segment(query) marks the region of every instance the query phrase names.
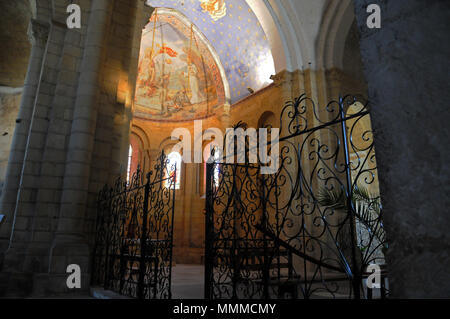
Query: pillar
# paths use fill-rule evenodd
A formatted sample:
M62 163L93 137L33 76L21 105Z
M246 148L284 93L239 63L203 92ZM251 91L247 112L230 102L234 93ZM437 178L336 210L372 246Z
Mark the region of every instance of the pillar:
M40 81L45 52L49 33L49 26L47 23L33 19L30 23L29 30L29 35L32 46L30 60L24 85L23 93L17 119L17 124L14 133L12 144L2 196L0 200L0 212L6 216L6 222L0 228L0 252L4 252L8 245L14 223L14 215L20 186L26 147L28 142L28 138L34 107L36 103L36 95Z
M392 298L447 298L450 292L450 244L449 183L450 163L448 102L450 98L448 79L450 44L448 40L448 22L450 18L450 2L434 0L427 1L411 0L406 3L394 0L376 1L381 7L381 29L368 29L366 22L369 15L366 11L367 5L375 1L354 0L356 17L361 38L361 52L368 84L372 123L375 136L375 143L384 221L389 247L387 252L388 274Z
M61 205L57 229L50 253L49 274L65 274L67 265L74 263L80 265L83 276L89 272L89 246L83 228L87 203L91 163L97 119L98 97L100 90L100 76L106 36L112 9L112 1L106 0L97 0L92 2L85 45L84 54L80 70L80 75L76 98L69 144L61 200Z

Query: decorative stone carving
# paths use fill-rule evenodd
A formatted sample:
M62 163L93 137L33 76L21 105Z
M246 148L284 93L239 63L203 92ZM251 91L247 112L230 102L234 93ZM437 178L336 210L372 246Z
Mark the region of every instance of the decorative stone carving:
M284 70L274 75L271 76L271 80L273 80L276 87L278 87L282 86L287 83L291 83L292 79L292 72L291 72Z

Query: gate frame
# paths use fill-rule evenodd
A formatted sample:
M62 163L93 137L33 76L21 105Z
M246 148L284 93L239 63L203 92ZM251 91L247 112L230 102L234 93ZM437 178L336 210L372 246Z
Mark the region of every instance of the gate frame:
M171 288L173 252L173 239L177 169L175 164L170 169L168 166L170 162L163 151L154 166L153 170L144 175L139 166L128 182L120 176L116 180L113 187L106 185L99 193L97 203L96 237L93 252L91 285L100 285L106 290L112 290L120 294L141 299L149 298L153 299L164 298L171 299L172 295ZM165 203L169 207L159 216L160 220L155 220L156 224L166 218L170 224L165 235L165 239L159 239L159 232L164 233L160 226L156 228L157 238L155 239L150 235L149 225L153 209L152 202L158 203L161 196L168 198ZM133 266L138 260L139 266L137 280L132 282L135 287L135 293L124 293L123 288L126 281L125 276L125 271L134 269L123 269L124 264L131 262ZM138 244L134 251L134 256L126 253L124 241L135 240ZM120 265L119 278L114 278L114 265L118 256L120 256ZM166 253L162 255L148 256L149 248L160 252L164 249ZM165 267L160 267L160 259L164 261L163 257L168 257ZM155 266L147 270L150 256ZM156 246L149 247L148 242L154 240L158 242ZM161 277L166 278L166 285L160 287ZM168 268L168 274L160 274L163 268ZM145 284L146 279L153 280L153 284ZM111 245L114 250L120 252L111 254ZM119 280L119 289L115 289L117 282ZM120 208L114 207L118 202L121 206ZM137 224L132 224L135 217ZM154 290L149 293L152 285ZM138 220L142 216L142 223ZM128 274L129 279L133 274ZM138 236L133 235L136 231ZM132 234L128 237L130 230Z
M346 128L346 123L353 119L359 120L370 115L369 105L361 97L348 95L339 97L339 101L332 101L327 104L325 110L331 113L337 104L338 110L336 117L326 121L320 121L314 102L303 93L293 101L287 102L281 112L280 119L280 133L281 135L284 120L288 121L286 136L279 138L279 143L324 129L339 125L341 137L337 141L342 143L344 155L345 175L343 183L347 209L345 221L350 217L351 265L347 263L338 270L347 275L352 287L349 294L355 299L360 299L363 286L363 279L368 277L365 267L364 261L373 257L367 256L362 261L358 261L356 249L360 249L357 245L356 223L357 215L353 199L355 187L360 188L357 184L361 170L353 183L350 156L349 138L351 143L353 128ZM205 240L205 284L204 291L205 299L212 299L214 295L214 280L215 254L213 243L217 238L214 222L214 203L216 199L214 195L214 173L215 167L238 166L243 164L232 164L217 160L211 163L209 161L206 165ZM290 252L321 267L337 270L335 266L323 262L305 254L270 233L265 222L267 213L266 206L267 202L266 195L266 185L264 181L264 175L262 175L262 193L260 198L263 211L259 225L253 225L264 237L264 244L269 237L277 248L281 247L285 248ZM312 103L312 115L320 124L308 128L307 107L301 107L302 103ZM266 273L269 267L264 255L263 274L262 279L264 283L264 298L268 299L268 279ZM359 101L364 107L358 112L348 116L346 114L348 107ZM383 232L381 205L374 228ZM381 290L381 297L386 297L388 293L383 280ZM387 248L387 241L382 241L376 245L376 249L383 247ZM373 135L368 153L374 152ZM302 178L303 170L300 166L297 178ZM372 249L372 238L370 238L368 250ZM366 297L372 299L372 292L368 291ZM237 297L234 287L232 299ZM299 156L301 151L294 146ZM234 127L235 129L240 126L241 122ZM230 278L235 286L234 278ZM373 171L377 172L376 165ZM267 141L268 147L271 142ZM310 296L304 295L305 299ZM228 194L229 197L235 194ZM303 119L305 123L300 123ZM375 256L373 260L378 260ZM245 165L249 166L247 161ZM374 248L371 254L375 252Z

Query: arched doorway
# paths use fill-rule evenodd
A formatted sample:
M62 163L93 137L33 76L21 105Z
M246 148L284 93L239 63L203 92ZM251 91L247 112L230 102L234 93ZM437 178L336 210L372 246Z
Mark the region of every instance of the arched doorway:
M257 17L245 1L226 2L226 15L219 14L205 4L200 11L198 2L185 2L183 6L178 2L154 0L146 2L155 9L142 34L135 98L133 105L133 126L144 132L151 139L150 162L162 149L169 155L175 143L171 137L172 130L186 127L195 141L194 120L202 120L204 128L214 127L224 132L229 125L226 118L230 118L230 105L251 96L251 92L266 88L273 81L269 78L275 71L269 42ZM174 260L178 269L187 265L203 265L205 240L204 229L205 186L205 159L200 163L191 163L183 161L175 202ZM202 144L202 152L209 142L205 140ZM203 297L203 283L200 288L199 297Z

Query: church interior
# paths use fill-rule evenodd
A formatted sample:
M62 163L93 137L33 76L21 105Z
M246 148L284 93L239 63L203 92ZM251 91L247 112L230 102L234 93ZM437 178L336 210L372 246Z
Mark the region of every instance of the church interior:
M410 0L408 7L393 0L20 0L0 2L0 231L0 298L99 296L117 298L295 299L449 298L450 289L449 193L448 106L448 22L450 11L449 2ZM381 10L381 27L369 28L367 7L376 2ZM78 287L68 287L68 265L76 265L82 275ZM71 3L80 7L81 27L68 28ZM243 149L226 143L239 142L238 132L244 132ZM274 173L262 173L269 164L278 165ZM378 276L376 290L369 287L374 274ZM259 150L252 160L252 145Z

